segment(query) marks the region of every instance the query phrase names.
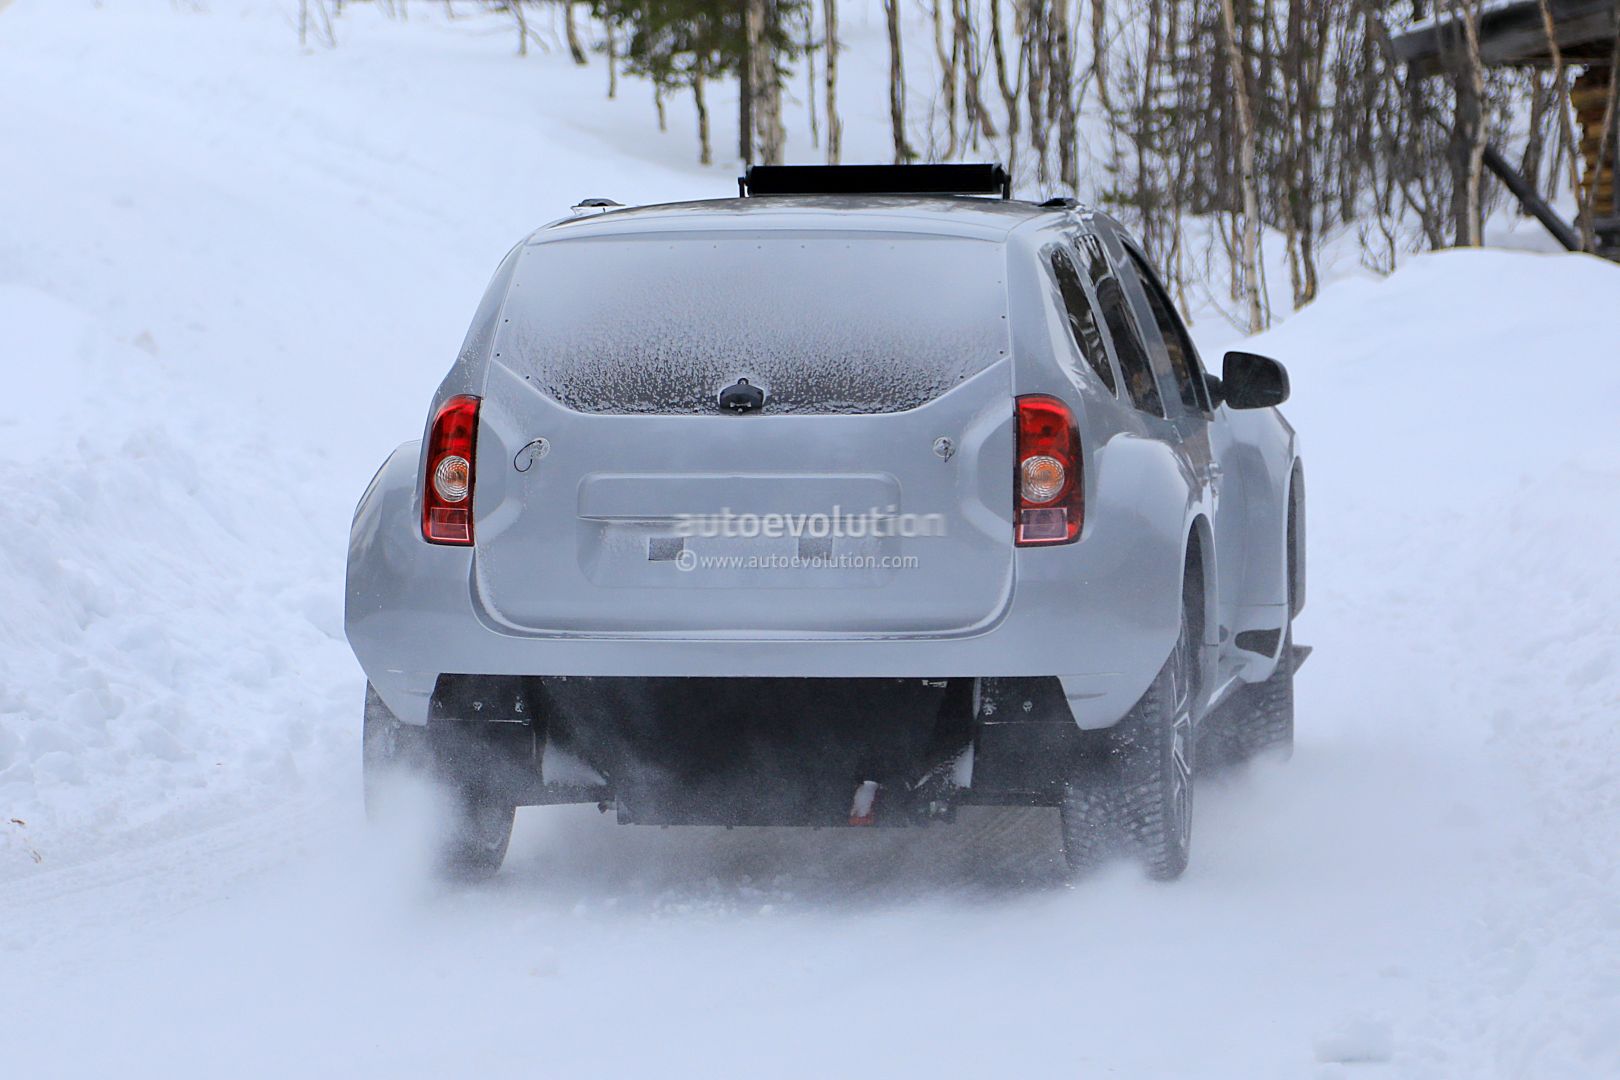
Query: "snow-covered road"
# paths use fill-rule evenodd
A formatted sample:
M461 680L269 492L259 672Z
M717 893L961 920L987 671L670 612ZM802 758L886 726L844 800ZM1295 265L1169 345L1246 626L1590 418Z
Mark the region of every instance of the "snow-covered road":
M506 870L487 887L433 885L408 844L368 837L358 818L359 674L340 636L342 558L351 505L387 449L415 433L488 273L514 238L584 194L634 201L725 193L731 172L692 167L689 134L657 135L645 101L603 102L601 65L575 71L562 54L514 59L501 22L352 14L338 51L299 55L276 1L20 0L0 12L0 756L0 820L0 887L0 1071L9 1076L1053 1075L1588 1078L1620 1075L1620 630L1617 626L1620 363L1612 346L1620 268L1577 257L1479 251L1419 257L1387 281L1351 275L1254 346L1289 363L1309 473L1312 594L1298 633L1317 650L1300 677L1298 755L1200 788L1193 867L1177 885L1155 885L1124 869L1072 888L1055 867L1055 822L1044 812L978 811L951 828L895 833L628 829L585 808L524 810ZM871 119L846 118L855 154L882 155L881 94Z

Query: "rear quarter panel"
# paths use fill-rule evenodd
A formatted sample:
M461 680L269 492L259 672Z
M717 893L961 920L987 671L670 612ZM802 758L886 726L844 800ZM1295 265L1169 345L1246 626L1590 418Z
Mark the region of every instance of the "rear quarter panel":
M1110 662L1140 696L1168 655L1179 632L1186 545L1195 520L1205 511L1187 465L1164 438L1170 427L1145 416L1097 379L1081 356L1068 326L1056 285L1044 262L1047 245L1067 240L1068 224L1017 229L1009 239L1009 282L1014 323L1014 394L1052 394L1074 407L1085 460L1085 521L1079 542L1072 547L1020 549L1020 585L1044 581L1034 566L1047 560L1063 568L1065 594L1074 605L1075 639L1098 649L1097 633L1112 634L1123 647L1106 649ZM1079 717L1085 710L1080 680L1069 680L1070 702Z

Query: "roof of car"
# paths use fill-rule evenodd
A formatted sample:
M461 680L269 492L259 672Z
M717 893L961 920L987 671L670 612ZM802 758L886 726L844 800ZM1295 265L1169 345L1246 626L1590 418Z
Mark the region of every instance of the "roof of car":
M565 219L549 224L530 237L535 242L559 237L555 234L582 235L634 234L643 232L824 228L845 231L901 231L998 239L1026 222L1066 213L1065 207L1047 207L1031 202L976 197L887 195L786 195L706 200L613 209Z

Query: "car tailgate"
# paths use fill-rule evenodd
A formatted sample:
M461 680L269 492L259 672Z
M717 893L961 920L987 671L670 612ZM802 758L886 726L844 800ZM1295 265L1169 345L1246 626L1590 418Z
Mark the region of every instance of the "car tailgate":
M618 415L570 410L500 363L491 366L479 433L476 520L476 588L486 610L512 627L541 632L701 635L939 635L969 632L996 620L1010 600L1014 562L1010 519L1013 449L1009 362L1002 359L917 409L876 414Z

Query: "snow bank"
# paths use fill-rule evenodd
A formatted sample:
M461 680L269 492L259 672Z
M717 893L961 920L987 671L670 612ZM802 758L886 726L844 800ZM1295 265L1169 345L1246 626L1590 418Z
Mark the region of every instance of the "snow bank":
M296 476L315 474L316 463L265 456L262 437L196 409L147 338L142 346L119 342L85 313L34 289L0 286L0 355L15 359L0 427L0 582L0 812L27 823L5 834L40 851L93 847L102 836L146 828L174 811L204 802L247 807L295 790L350 742L352 733L333 723L332 702L359 700L341 634L337 544L311 542Z

